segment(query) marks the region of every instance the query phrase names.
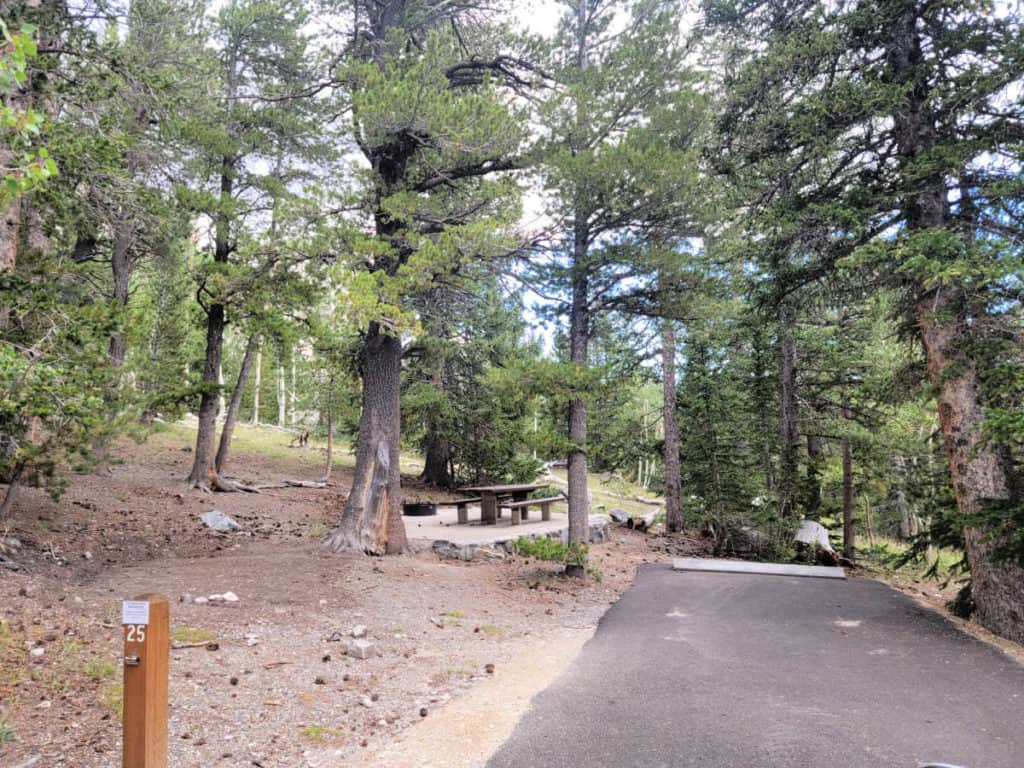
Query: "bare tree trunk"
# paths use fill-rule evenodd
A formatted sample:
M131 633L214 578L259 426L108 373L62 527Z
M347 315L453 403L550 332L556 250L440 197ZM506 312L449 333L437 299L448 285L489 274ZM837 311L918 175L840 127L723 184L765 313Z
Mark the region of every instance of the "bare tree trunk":
M780 439L779 512L782 518L794 516L797 510L798 484L798 461L799 433L796 367L797 363L797 348L794 332L796 317L792 306L785 302L780 309Z
M221 370L225 327L227 323L225 304L215 301L207 309L206 349L202 381L204 385L199 407L197 434L193 466L188 480L192 486L209 491L218 485L214 462L214 444L220 395L218 375ZM215 226L214 260L218 263L227 263L231 253L230 224L226 213L219 213ZM234 170L235 160L225 155L222 159L220 190L221 201L225 203L232 198L234 184Z
M581 397L574 397L569 404L568 436L571 446L568 456L568 539L570 543L587 544L589 524L589 500L587 444L588 418L586 401ZM570 313L570 361L582 371L587 370L590 327L589 306L589 282L586 270L586 235L577 228L576 237L575 273L572 282L572 299ZM585 569L577 564L566 568L566 574L582 576Z
M849 436L844 434L841 440L842 464L843 529L843 553L845 558L853 562L856 556L854 520L854 498L852 452L851 442Z
M352 488L341 514L339 524L327 537L323 544L334 551L353 550L375 555L405 552L407 544L402 513L399 440L400 420L400 386L402 349L400 340L384 333L377 323L371 323L363 341L361 369L363 383L362 408L357 445L356 465Z
M291 365L291 389L289 395L289 420L292 428L296 427L296 362L294 353L293 353Z
M260 392L262 384L262 345L257 346L255 366L255 375L253 401L253 412L251 424L257 427L259 423L260 405Z
M285 375L283 362L279 362L277 380L277 396L278 418L278 427L283 429L286 425L286 394Z
M193 466L189 479L191 485L206 490L212 490L215 484L214 445L220 397L217 376L223 351L223 339L226 322L225 306L216 302L208 308L206 343L206 354L202 379L204 387L201 397L198 418L197 434Z
M326 422L327 434L327 440L325 470L322 479L323 483L329 481L332 472L333 464L333 451L334 435L333 412L333 402L335 382L335 376L333 372L329 376L328 389Z
M253 361L259 342L259 335L252 335L249 340L246 348L233 392L226 413L217 452L215 459L215 470L217 474L223 474L227 465L233 433L241 403L248 380Z
M675 361L676 345L675 329L671 318L662 318L663 414L664 435L663 446L665 489L666 529L672 533L682 531L684 526L681 495L680 443L677 413L676 376L676 365Z
M10 513L17 495L20 485L20 481L26 467L25 462L19 462L15 467L10 478L7 491L0 506L0 520L5 519Z
M451 489L453 482L449 470L451 459L451 448L449 442L442 436L438 434L432 434L429 438L425 455L424 468L420 476L423 482L434 487Z
M807 492L806 497L806 514L808 518L816 519L819 513L821 502L821 487L820 470L823 454L823 442L820 436L814 435L806 435L807 456L808 460L806 471Z
M1023 484L1007 452L999 445L983 440L982 427L985 415L976 361L973 355L974 330L987 322L985 307L967 306L966 291L941 282L937 285L918 282L916 312L931 381L939 389L938 404L939 419L960 515L967 520L993 505L1020 505ZM931 85L921 79L922 41L915 6L911 4L888 25L884 53L894 81L905 86L905 102L893 113L894 129L901 161L912 167L920 157L928 157L937 145L935 117L931 110ZM979 621L992 631L1017 642L1024 642L1024 569L1014 562L998 560L995 552L1003 542L989 531L969 526L964 530L965 547L972 574L972 591ZM937 169L931 176L907 181L913 184L902 203L908 233L947 229L952 225L943 171Z
M225 380L223 370L223 358L222 358L217 370L218 398L218 415L225 414L226 410L225 385Z

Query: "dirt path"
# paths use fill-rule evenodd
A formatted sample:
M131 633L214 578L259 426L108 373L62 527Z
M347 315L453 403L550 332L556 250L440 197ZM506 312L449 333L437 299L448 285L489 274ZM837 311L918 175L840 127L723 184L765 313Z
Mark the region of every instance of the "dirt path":
M145 591L163 592L172 600L172 629L178 641L216 642L218 651L197 647L171 651L170 764L173 768L224 766L327 766L378 754L399 765L453 723L463 722L500 688L502 702L472 754L481 754L499 743L531 696L565 663L605 609L631 584L637 564L662 557L663 539L622 531L592 552L604 580L576 582L557 575L553 566L523 560L473 564L440 559L430 552L395 558L338 557L321 551L317 541L336 514L349 477L341 473L341 486L325 490L292 489L258 495L189 493L180 480L190 458L175 435L164 435L142 446L123 446L113 478L78 476L58 505L31 490L22 496L7 533L24 543L14 557L22 570L0 573L0 723L12 729L15 741L0 745L0 765L16 766L33 759L46 768L108 768L120 759L120 600ZM238 455L237 463L242 477L306 477L319 469L319 455L282 451L279 456ZM365 626L380 655L362 661L343 655L344 639L357 624ZM242 523L242 533L214 534L200 525L197 515L216 507ZM178 603L180 595L204 596L232 591L238 603Z

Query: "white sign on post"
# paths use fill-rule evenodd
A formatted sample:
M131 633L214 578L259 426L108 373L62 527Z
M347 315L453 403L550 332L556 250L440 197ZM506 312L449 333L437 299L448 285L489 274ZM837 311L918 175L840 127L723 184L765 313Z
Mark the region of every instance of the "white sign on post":
M149 601L130 600L122 602L122 624L127 625L149 625L149 611L150 605Z

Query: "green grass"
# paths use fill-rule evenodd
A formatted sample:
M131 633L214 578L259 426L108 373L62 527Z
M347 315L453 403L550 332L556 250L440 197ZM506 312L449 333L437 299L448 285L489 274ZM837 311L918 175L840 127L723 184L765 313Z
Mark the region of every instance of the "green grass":
M315 741L324 741L330 739L339 737L340 733L339 729L334 727L314 724L303 727L300 731L300 735L308 739Z
M464 619L466 618L465 614L457 610L453 610L445 613L444 616L454 619Z
M648 513L653 509L652 505L646 504L627 498L620 498L620 496L630 497L639 495L647 498L658 499L660 495L638 485L617 477L613 477L606 480L602 479L601 473L590 473L588 477L588 486L593 502L593 511L598 514L616 508L621 509L631 514ZM563 481L567 481L567 469L552 469L551 474ZM603 505L605 509L596 509L598 505Z
M489 624L479 626L480 631L486 636L490 638L500 638L504 636L504 631L495 625Z
M907 573L917 576L924 576L934 565L938 577L943 578L949 576L955 566L959 563L963 556L961 551L949 548L933 548L926 555L923 561L912 561L897 569L897 564L910 548L908 543L891 538L875 536L872 545L863 537L859 540L858 553L859 559L886 571Z
M83 665L81 670L84 675L95 681L99 681L113 679L117 673L117 667L113 662L104 660L92 660Z
M118 720L123 720L124 691L122 683L113 683L104 687L100 694L100 700L102 705L110 710L117 716Z
M215 636L209 631L197 628L185 626L179 626L174 628L172 635L172 641L176 643L188 643L211 642L215 640Z
M16 741L16 735L13 726L5 720L0 720L0 745Z

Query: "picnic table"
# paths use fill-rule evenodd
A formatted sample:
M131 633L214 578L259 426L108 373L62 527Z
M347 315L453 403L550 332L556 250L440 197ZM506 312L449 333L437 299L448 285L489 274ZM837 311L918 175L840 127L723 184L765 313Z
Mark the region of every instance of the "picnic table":
M546 487L547 483L535 484L526 484L498 485L468 487L460 489L466 492L478 494L480 498L481 512L481 524L486 525L496 524L499 514L499 497L511 498L513 503L521 503L527 501L529 494L536 489Z

